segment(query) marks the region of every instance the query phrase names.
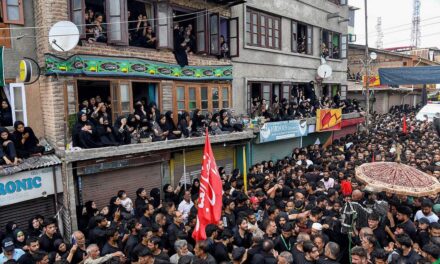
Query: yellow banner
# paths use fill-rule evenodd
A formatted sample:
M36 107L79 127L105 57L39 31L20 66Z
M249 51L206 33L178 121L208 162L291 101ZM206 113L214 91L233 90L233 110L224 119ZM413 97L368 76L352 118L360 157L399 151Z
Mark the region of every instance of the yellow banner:
M369 87L373 87L380 86L380 79L379 75L370 75L369 80ZM366 85L366 77L364 74L362 77L362 81L365 88Z
M340 108L338 109L318 109L316 113L316 132L324 131L328 131L339 130L342 128L342 109Z

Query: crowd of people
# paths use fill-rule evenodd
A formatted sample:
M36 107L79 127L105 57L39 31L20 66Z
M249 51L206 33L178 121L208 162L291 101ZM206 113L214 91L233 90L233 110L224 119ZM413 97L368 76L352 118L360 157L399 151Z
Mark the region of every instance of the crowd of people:
M116 146L142 142L172 140L182 138L203 136L207 128L210 134L216 135L242 131L243 127L242 123L233 116L231 111L224 109L215 114L209 113L205 114L199 109L194 110L191 114L185 111L179 113L177 122L174 121L174 115L170 110L162 115L154 102L146 105L145 100L136 102L133 113L127 116L119 116L113 123L111 119L112 115L110 105L101 101L103 100L99 96L83 101L79 108L80 110L77 115L77 121L74 125L72 131L72 139L73 147L88 148L96 148L110 146Z
M247 176L247 193L242 173L237 168L227 175L224 168L218 168L223 185L223 203L222 216L219 222L206 226L207 240L195 242L191 235L196 225L197 205L200 183L197 178L190 184L174 188L168 183L161 189L147 190L141 187L136 191L136 197L128 197L124 190L118 191L109 201L109 205L99 209L93 201L88 201L77 210L79 228L69 239L60 237L55 221L38 216L30 220L27 229L10 221L1 235L3 252L0 256L0 263L160 263L187 264L191 263L218 264L234 263L271 264L349 263L360 264L400 263L417 264L434 263L440 256L440 194L435 194L419 198L385 192L373 192L356 179L354 168L366 162L399 161L419 169L439 179L440 173L440 141L430 121L416 121L414 109L410 107L393 107L389 114L372 114L371 134L361 132L343 137L328 146L314 145L294 149L291 156L275 161L263 161L251 167ZM348 205L361 209L363 213L354 221L348 221ZM401 123L405 114L409 133L403 132ZM396 150L396 143L402 146L401 157Z
M253 119L257 117L263 118L265 122L273 122L309 118L316 116L316 109L332 109L341 108L343 114L355 112L363 112L362 108L356 99L351 100L351 99L342 100L339 92L335 94L332 98L328 96L324 96L317 98L313 87L314 83L310 82L307 88L303 91L298 91L296 95L289 100L285 98L279 100L278 96L274 95L271 103L264 99L260 99L259 97L253 98L252 103L251 115Z

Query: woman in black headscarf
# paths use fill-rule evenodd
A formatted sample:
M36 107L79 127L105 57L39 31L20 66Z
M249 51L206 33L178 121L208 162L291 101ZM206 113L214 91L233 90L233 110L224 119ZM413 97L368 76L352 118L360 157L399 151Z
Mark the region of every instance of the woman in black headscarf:
M11 126L13 122L11 109L7 100L2 100L1 104L0 113L0 125L3 126Z
M159 118L159 124L158 124L163 133L162 135L167 139L170 140L177 139L177 137L173 132L172 127L167 124L167 120L165 115L161 114Z
M180 117L178 127L184 137L190 137L192 134L192 121L188 113L186 111L182 113Z
M41 224L38 219L37 217L33 217L33 218L29 220L28 224L27 237L39 237L42 233L42 228Z
M115 138L118 143L122 145L130 144L131 142L131 135L130 128L127 124L127 118L123 116L119 116L116 120L113 129L115 134Z
M191 188L191 199L193 200L198 197L200 188L200 180L196 178L195 178L192 183Z
M169 184L165 184L163 188L164 196L164 202L172 202L177 205L179 201L178 193L179 193L181 188L180 186L175 189Z
M15 143L17 154L20 158L27 158L32 155L42 155L44 151L44 147L39 145L39 141L30 127L26 127L22 121L16 121L14 124L14 128L15 130L13 134L15 138Z
M234 130L234 129L231 124L230 121L227 111L228 110L222 109L220 112L220 119L221 127L222 131L233 132Z
M156 208L160 205L161 200L160 197L160 189L158 188L154 188L152 189L151 189L150 193L150 197L153 198L149 201L151 201L155 209Z
M104 116L103 116L99 118L98 123L96 127L96 132L102 145L105 146L118 146L119 144L115 138L115 134L113 128L109 123L108 119Z
M135 212L137 217L141 217L143 213L142 212L148 202L147 192L146 192L145 188L138 188L136 192L135 208Z
M95 128L93 124L88 119L86 114L82 112L77 113L78 120L74 127L72 138L73 138L73 145L83 148L98 148L103 146L100 141Z
M14 143L14 139L6 128L2 127L0 127L0 164L13 165L17 165L20 161L17 156L16 148L15 147Z
M201 136L204 130L205 122L204 117L201 113L201 110L197 109L193 111L192 124L192 130L196 136Z
M137 102L134 107L135 111L134 110L134 115L138 123L142 126L148 122L148 114L141 102Z
M173 114L171 111L167 111L165 115L165 116L166 119L165 124L168 130L172 132L172 133L176 138L180 138L181 136L181 131L178 130L174 122L173 118Z

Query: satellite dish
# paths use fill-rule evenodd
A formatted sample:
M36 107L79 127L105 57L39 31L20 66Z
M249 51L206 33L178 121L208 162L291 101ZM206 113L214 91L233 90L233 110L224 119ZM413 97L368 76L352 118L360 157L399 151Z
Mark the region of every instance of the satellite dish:
M371 52L370 55L370 57L372 60L376 60L377 56L378 55L374 52Z
M327 78L331 77L332 73L332 69L329 65L325 64L323 64L318 67L317 72L318 76L324 79Z
M49 32L49 42L52 48L57 51L65 52L71 50L77 46L79 39L79 31L77 26L73 23L69 21L60 21L52 26Z

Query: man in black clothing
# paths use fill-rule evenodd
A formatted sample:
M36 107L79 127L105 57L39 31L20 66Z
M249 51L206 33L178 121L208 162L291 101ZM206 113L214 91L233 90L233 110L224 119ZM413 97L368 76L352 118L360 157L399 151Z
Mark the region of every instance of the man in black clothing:
M181 231L186 233L185 231L185 227L183 223L183 214L179 211L175 211L173 215L173 222L169 225L167 230L168 238L168 245L170 250L169 253L171 255L175 253L174 246L174 244L177 239L177 234Z
M142 228L139 233L139 235L140 243L139 243L135 246L131 255L131 259L133 263L134 262L138 261L138 257L140 252L141 252L145 249L148 249L148 242L151 236L152 236L152 232L150 231L146 228Z
M169 262L170 260L169 255L166 253L164 251L160 246L160 238L156 237L153 236L153 237L149 239L148 244L148 248L153 254L155 258L156 259L165 261Z
M154 213L154 207L151 203L147 204L142 209L142 216L139 220L143 228L151 228L154 221L152 218Z
M380 224L380 216L374 213L368 216L368 225L373 231L373 233L377 241L382 248L388 246L388 243L387 234L384 227Z
M139 242L139 238L138 236L140 229L141 231L142 225L135 219L131 219L127 224L127 229L129 230L130 234L128 238L125 246L124 253L127 258L128 262L132 261L131 260L131 257L134 249Z
M319 258L319 252L317 247L310 241L305 241L303 245L304 254L303 258L299 259L300 260L295 263L302 264L312 264L317 263L317 261Z
M233 240L233 237L231 232L227 229L221 233L220 242L215 243L214 252L214 256L217 262L220 263L224 261L229 263L230 259L228 253L230 251L229 249Z
M40 250L42 250L46 252L52 252L57 250L54 246L55 236L57 229L54 219L47 219L43 224L43 225L45 229L45 233L39 238L39 242Z
M39 251L39 243L38 238L34 237L29 237L26 241L26 246L28 247L28 251L18 259L17 263L22 264L34 263L33 262L33 256L35 253L35 252Z
M72 239L73 245L69 253L68 259L70 256L72 260L71 260L70 264L76 264L81 263L84 261L86 254L87 256L86 249L86 243L84 234L80 231L75 231L72 236Z
M320 258L317 263L322 264L338 264L340 263L336 261L340 251L340 248L338 244L334 242L330 242L325 246L324 253L324 258Z
M295 261L295 263L301 263L301 260L304 259L305 253L303 247L304 243L308 241L310 241L310 236L306 233L299 233L297 237L297 241L292 250L292 254Z
M101 256L105 256L105 255L114 253L122 250L119 244L119 233L116 229L112 228L111 228L106 231L107 242L104 245L102 250L101 251Z
M292 237L292 226L288 223L282 227L282 233L276 238L274 242L275 246L274 245L276 251L281 252L286 251L291 252L294 244L294 240Z
M403 228L404 232L410 236L411 240L415 241L417 237L417 229L415 225L410 218L412 213L412 209L407 206L399 206L397 209L397 218L400 222L401 220L400 226Z
M96 225L89 233L89 238L90 244L97 244L100 249L102 249L106 241L106 233L108 221L107 220L104 216L99 215L95 217L95 221Z
M259 253L253 256L252 261L253 264L275 264L278 262L277 261L273 253L274 248L274 244L272 240L268 239L265 239L262 244L262 251Z

